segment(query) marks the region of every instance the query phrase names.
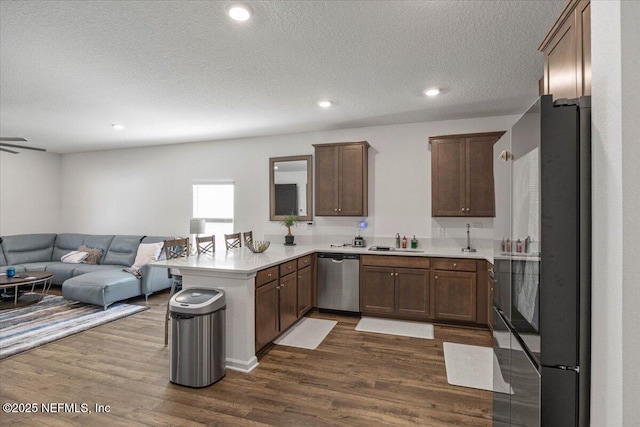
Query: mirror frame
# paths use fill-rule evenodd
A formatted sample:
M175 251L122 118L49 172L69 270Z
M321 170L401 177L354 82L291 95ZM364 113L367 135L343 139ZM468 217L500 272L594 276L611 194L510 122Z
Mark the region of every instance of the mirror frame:
M301 155L299 156L293 156L269 158L269 189L270 221L282 221L285 217L285 215L275 215L275 176L274 167L276 162L297 161L307 161L307 181L306 196L307 194L306 206L307 216L298 216L298 221L310 221L313 219L312 202L312 191L313 187L312 176L312 155Z

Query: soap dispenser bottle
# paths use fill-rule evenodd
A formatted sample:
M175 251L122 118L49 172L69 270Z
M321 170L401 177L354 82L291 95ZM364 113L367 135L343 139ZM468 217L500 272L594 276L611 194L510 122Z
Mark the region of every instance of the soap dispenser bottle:
M395 237L395 244L396 248L400 248L401 246L401 239L399 233L397 233Z
M404 236L402 240L402 248L407 248L407 244L408 242L406 236Z
M418 245L418 241L414 235L411 241L411 248L413 249L417 249Z

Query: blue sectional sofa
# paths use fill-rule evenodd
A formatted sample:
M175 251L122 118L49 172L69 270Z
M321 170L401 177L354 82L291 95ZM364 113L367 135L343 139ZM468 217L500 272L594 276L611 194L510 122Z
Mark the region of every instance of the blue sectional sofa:
M125 235L92 235L72 233L61 234L31 234L4 236L0 243L0 272L4 272L9 265L15 267L16 272L29 271L45 271L53 273L53 284L62 285L63 296L68 299L101 306L106 309L111 303L142 295L146 297L157 291L170 288L171 284L166 269L152 268L148 265L141 266L142 279L122 270L134 264L139 243L155 243L165 241L164 237ZM60 262L62 256L77 249L82 245L103 250L99 264L70 264Z

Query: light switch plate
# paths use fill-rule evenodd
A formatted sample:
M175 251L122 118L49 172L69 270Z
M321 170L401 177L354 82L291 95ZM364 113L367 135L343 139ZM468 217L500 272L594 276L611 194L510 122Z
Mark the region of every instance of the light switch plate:
M439 232L439 237L445 237L446 235L446 229L444 227L440 227Z

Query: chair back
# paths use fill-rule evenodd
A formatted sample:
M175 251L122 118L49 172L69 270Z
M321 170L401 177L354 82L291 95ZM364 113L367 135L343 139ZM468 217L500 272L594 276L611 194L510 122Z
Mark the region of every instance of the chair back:
M215 235L208 236L198 237L197 236L196 241L197 251L199 255L206 254L213 254L215 251Z
M226 246L227 249L239 248L242 246L241 233L237 233L229 234L225 234L225 238Z
M167 260L181 257L185 257L189 256L189 238L182 238L178 239L169 239L164 241L164 247L166 258Z
M252 231L248 231L243 233L244 238L245 246L252 244L253 241L252 236Z

